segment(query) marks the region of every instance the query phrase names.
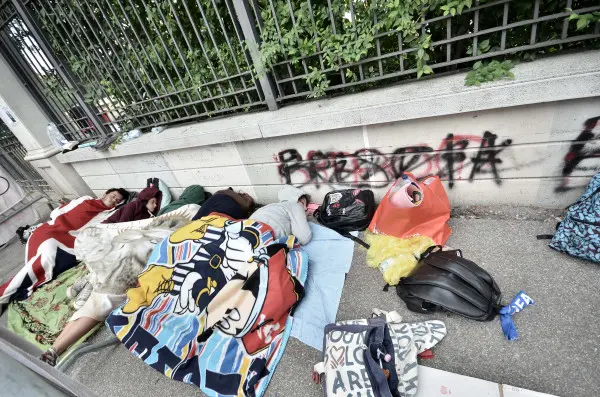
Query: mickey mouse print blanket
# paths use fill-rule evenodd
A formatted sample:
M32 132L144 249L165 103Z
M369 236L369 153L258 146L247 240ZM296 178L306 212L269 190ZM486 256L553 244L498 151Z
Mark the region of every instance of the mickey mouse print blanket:
M176 231L156 246L144 270L139 276L138 286L127 291L127 301L107 318L107 325L131 353L153 368L171 378L196 385L209 396L262 396L282 355L291 331L293 309L303 296L308 262L307 256L299 251L293 236L275 240L270 226L250 220L237 221L218 214L211 214Z

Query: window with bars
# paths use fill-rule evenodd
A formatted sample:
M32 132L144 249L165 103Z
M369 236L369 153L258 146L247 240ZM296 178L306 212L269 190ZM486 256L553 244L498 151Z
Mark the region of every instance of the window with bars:
M2 120L0 120L0 165L26 192L33 192L41 190L46 192L53 191L48 184L38 172L33 165L24 159L27 153L26 149L18 140Z

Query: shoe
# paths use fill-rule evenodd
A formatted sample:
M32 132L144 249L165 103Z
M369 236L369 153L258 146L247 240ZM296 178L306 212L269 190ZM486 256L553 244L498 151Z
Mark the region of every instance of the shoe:
M84 276L77 280L74 284L67 288L66 293L67 297L70 299L74 299L81 291L85 286L87 283L87 277Z
M56 365L56 362L59 356L57 352L54 350L55 349L51 347L39 357L40 360L48 364L53 367Z
M83 306L90 296L92 292L93 288L92 284L88 282L85 285L79 293L76 298L73 304L73 307L77 310L79 310Z
M69 141L61 147L62 151L62 154L72 151L78 148L79 144L79 142L77 141Z

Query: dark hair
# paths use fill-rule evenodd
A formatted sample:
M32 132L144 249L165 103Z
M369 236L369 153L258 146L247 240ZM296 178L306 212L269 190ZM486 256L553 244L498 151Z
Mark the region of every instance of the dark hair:
M105 194L108 194L112 192L117 192L123 197L123 201L127 201L127 200L129 197L129 192L123 188L111 188L106 191Z
M303 198L305 198L307 202L308 205L310 202L310 195L308 194L304 194L298 198L298 201Z

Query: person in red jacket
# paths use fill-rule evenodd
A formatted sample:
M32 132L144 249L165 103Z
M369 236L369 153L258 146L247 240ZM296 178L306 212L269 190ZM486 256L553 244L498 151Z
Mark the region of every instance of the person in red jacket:
M134 221L146 219L155 216L160 209L160 205L162 198L162 192L158 189L154 187L149 187L142 190L134 200L120 208L102 223L118 223Z
M75 266L77 262L74 254L75 232L92 223L94 219L100 214L111 210L128 197L128 191L114 188L108 190L100 200L89 196L84 196L63 205L51 212L49 221L41 225L32 233L27 242L25 252L25 266L10 280L0 287L0 304L27 299L36 288L48 282L61 273Z

